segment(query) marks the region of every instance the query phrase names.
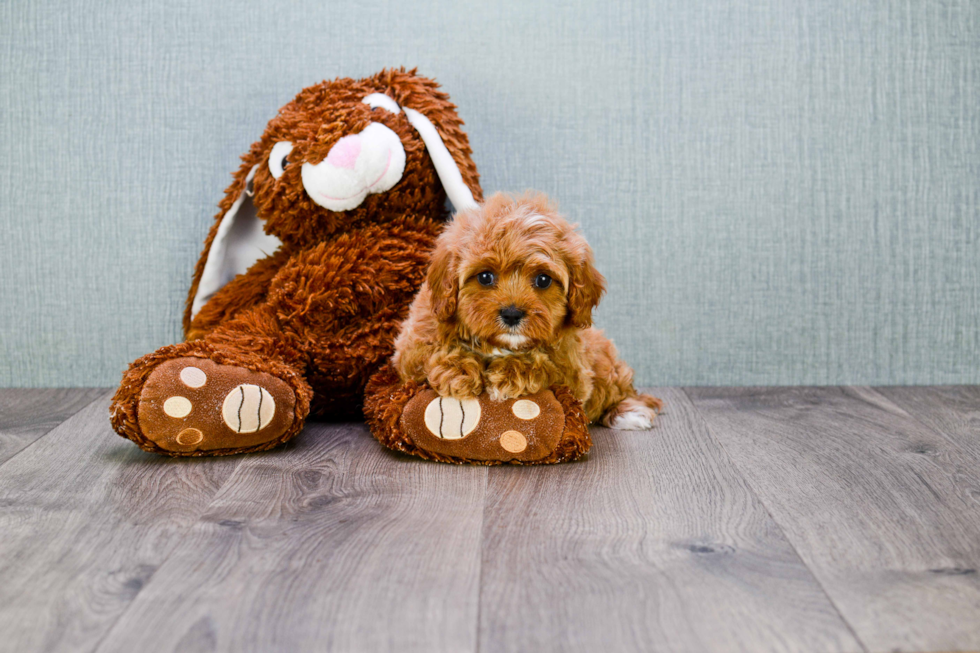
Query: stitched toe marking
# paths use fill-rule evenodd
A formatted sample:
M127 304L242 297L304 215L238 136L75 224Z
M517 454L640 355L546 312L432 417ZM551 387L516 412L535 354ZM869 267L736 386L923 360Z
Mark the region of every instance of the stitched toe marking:
M226 395L222 408L222 417L226 425L231 429L239 433L253 433L267 426L272 420L275 414L275 402L271 395L266 389L254 384L239 384Z
M430 402L426 408L424 416L424 421L427 428L434 436L444 439L460 439L470 434L479 424L481 413L480 402L476 399L465 399L461 401L451 398L437 397Z
M190 366L182 369L179 376L182 383L188 387L193 388L199 388L204 386L207 381L207 376L202 370L196 367Z
M512 407L513 414L520 419L525 420L529 420L538 417L541 411L540 406L534 402L526 399L522 399L515 402Z
M199 429L193 428L188 428L183 430L178 434L176 439L179 444L186 446L194 445L200 443L203 439L204 435Z
M520 453L526 449L528 444L526 437L521 433L515 430L508 430L502 434L499 441L502 448L511 453Z
M180 396L172 396L165 401L163 407L165 414L172 418L182 418L187 416L192 410L192 404L187 398Z

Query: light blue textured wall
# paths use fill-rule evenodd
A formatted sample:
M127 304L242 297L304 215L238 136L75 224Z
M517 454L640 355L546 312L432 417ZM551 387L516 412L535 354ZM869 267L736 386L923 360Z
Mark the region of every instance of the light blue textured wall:
M225 0L27 2L8 0L0 5L0 340L0 385L113 385L129 360L179 338L179 320L191 269L230 173L274 112L305 85L336 76L363 76L386 66L407 64L439 79L461 108L487 190L537 188L555 196L589 236L611 287L597 317L647 384L980 383L980 3L972 0L825 0L664 0L656 2L477 2L237 3Z

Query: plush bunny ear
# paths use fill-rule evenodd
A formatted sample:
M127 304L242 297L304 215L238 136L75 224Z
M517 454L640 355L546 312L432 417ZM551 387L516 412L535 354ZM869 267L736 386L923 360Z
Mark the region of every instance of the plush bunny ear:
M382 71L379 81L393 92L397 104L404 109L406 116L421 137L432 160L444 189L457 212L474 207L483 199L479 178L468 141L455 107L435 81L417 75L415 69L408 71L402 70Z
M478 207L470 189L463 180L462 175L454 159L448 150L435 127L423 114L410 108L406 107L405 112L409 121L418 132L423 140L445 190L456 211L460 211Z
M251 182L258 167L256 164L248 173L235 200L212 229L205 247L205 253L202 257L203 265L199 262L190 294L188 309L185 314L185 334L189 329L191 321L215 293L238 275L248 270L253 264L275 252L283 243L276 237L265 233L251 198Z

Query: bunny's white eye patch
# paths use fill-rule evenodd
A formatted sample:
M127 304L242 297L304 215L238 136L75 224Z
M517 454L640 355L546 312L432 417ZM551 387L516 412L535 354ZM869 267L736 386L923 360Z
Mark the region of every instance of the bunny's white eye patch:
M269 160L269 167L271 173L275 179L279 179L284 173L285 168L289 163L288 156L293 148L293 143L286 141L275 143L270 153Z
M387 95L380 93L373 93L366 96L362 101L362 103L368 104L372 109L380 107L396 114L401 112L401 110L397 103Z

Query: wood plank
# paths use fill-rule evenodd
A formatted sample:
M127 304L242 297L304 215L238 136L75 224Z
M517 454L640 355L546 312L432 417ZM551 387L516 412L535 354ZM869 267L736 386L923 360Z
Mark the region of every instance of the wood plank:
M108 412L111 392L104 390L104 397L89 405L0 467L0 634L0 651L92 650L169 555L191 525L196 522L219 487L239 461L235 459L171 459L146 453L110 430Z
M875 391L883 395L907 412L915 419L946 436L980 460L980 386L954 386L898 387L874 387ZM980 501L980 491L975 497Z
M431 463L390 453L374 441L363 424L340 426L311 425L287 456L246 458L202 518L153 577L98 650L170 651L175 650L271 651L337 650L348 651L466 651L475 649L482 512L486 488L486 468Z
M95 388L21 389L0 388L0 465L83 408L105 394L108 390Z
M651 651L854 651L862 649L819 585L706 428L687 397L679 390L659 389L652 392L666 400L667 411L653 432L594 430L595 446L587 461L548 468L495 468L490 470L481 591L480 649L491 651Z
M719 440L868 649L901 651L980 650L980 510L977 457L914 419L895 404L867 388L825 388L739 389L689 389L688 391L715 437Z

